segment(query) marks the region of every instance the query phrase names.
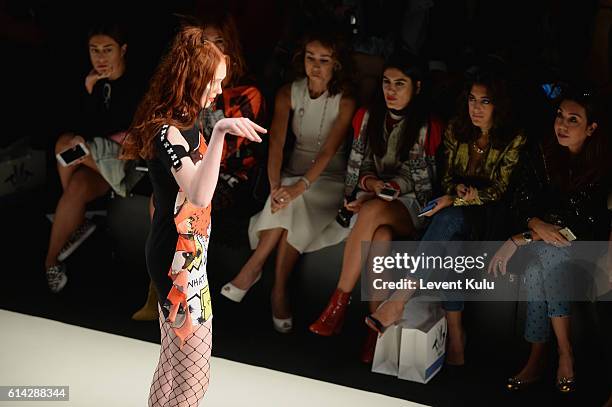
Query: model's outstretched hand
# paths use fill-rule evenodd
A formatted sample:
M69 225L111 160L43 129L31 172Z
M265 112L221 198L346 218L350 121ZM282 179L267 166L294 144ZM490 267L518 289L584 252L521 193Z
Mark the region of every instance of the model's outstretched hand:
M257 142L262 142L261 137L256 133L267 133L267 130L247 118L225 118L220 120L215 124L215 128L225 134L228 133L236 136L243 137L249 140Z

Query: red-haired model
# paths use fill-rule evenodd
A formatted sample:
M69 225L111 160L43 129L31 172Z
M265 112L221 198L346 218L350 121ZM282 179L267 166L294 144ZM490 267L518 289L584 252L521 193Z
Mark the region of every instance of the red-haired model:
M146 247L146 257L149 274L159 293L160 307L161 353L149 395L149 406L197 406L208 388L212 334L212 315L206 269L210 224L211 201L217 182L225 134L229 133L254 141L261 142L257 132L266 133L265 129L245 118L227 118L216 122L208 147L201 133L202 124L197 121L200 110L211 105L222 91L221 85L226 75L226 58L212 42L206 40L201 28L185 27L177 35L168 53L162 60L153 77L148 91L139 107L128 138L124 144L124 158L146 158L153 187L155 211Z

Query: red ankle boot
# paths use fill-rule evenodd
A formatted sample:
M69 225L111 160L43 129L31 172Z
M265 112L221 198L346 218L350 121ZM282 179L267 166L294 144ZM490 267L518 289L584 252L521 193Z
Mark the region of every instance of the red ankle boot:
M309 328L311 332L323 336L330 336L334 334L337 334L341 331L346 313L346 309L350 301L350 293L345 293L338 289L336 289L329 302L326 308L320 316Z
M363 344L361 352L360 359L363 363L368 364L372 363L374 356L376 344L377 343L378 333L368 327L367 331L367 335Z

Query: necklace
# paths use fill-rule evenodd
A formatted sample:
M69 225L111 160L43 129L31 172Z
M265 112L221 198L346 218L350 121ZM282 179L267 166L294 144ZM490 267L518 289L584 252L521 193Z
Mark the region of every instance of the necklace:
M479 147L478 146L475 141L474 143L473 141L472 146L477 153L480 154L484 154L486 152L488 145L483 149Z
M389 116L396 122L401 120L405 117L404 116L400 114L396 114L391 110L389 108L388 112Z
M325 98L322 115L317 138L317 145L320 152L321 146L321 140L322 130L325 119L326 112L329 99L327 90L324 92ZM302 107L298 110L298 114L300 118L300 122L299 126L300 130L300 138L302 135L302 126L305 113L306 96L308 88L308 82L306 79L306 83L304 87L302 102ZM313 163L316 161L314 159L310 161Z
M489 130L481 130L481 137L486 140L486 145L482 148L480 148L477 143L478 140L474 140L473 144L473 147L478 154L484 154L488 148L490 144L489 139Z
M484 154L487 150L490 144L488 137L488 132L483 132L482 136L487 140L485 146L482 148L479 147L476 140L473 141L472 144L473 149L479 154Z

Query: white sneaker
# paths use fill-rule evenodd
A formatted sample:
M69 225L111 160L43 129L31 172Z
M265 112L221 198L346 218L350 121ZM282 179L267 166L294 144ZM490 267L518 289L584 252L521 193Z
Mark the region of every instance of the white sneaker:
M92 220L86 219L77 229L72 235L61 250L57 258L60 262L65 260L69 256L94 232L97 226Z
M50 289L53 293L59 293L63 289L67 282L66 266L62 263L54 266L49 267L46 271L46 275L48 284Z

